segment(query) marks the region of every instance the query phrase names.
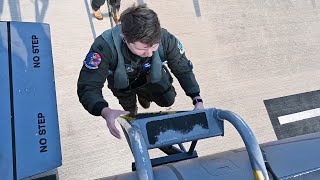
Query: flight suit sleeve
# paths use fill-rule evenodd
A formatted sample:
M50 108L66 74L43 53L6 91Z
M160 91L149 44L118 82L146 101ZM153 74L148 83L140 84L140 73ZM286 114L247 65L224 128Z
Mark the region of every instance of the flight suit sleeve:
M185 54L184 49L180 41L173 35L166 30L162 29L161 41L166 60L171 71L178 80L182 88L185 92L187 96L189 96L192 98L196 96L199 96L200 92L200 89L198 83L192 70L193 69L193 65L191 61L187 59L186 55Z
M91 114L97 116L101 116L101 111L104 107L108 107L108 103L104 98L102 94L102 89L104 86L106 79L108 75L109 68L111 64L113 59L110 47L103 39L101 36L98 36L92 45L83 63L79 76L77 86L77 92L79 100L85 109ZM96 56L94 60L92 60L92 56ZM99 62L99 56L101 61Z

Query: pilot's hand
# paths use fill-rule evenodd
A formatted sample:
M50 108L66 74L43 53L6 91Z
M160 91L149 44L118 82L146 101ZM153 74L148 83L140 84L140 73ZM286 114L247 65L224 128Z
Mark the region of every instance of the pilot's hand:
M121 138L119 130L116 128L115 123L115 119L121 115L125 114L123 115L129 114L129 111L118 110L112 109L108 107L104 107L101 112L101 116L106 120L107 126L111 134L115 137L119 139Z

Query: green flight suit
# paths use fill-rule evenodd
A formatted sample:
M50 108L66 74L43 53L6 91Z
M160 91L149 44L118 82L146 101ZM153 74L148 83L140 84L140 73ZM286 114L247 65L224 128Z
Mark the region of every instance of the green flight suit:
M150 101L153 102L162 107L166 107L171 106L174 102L176 94L174 87L172 85L172 79L169 72L167 72L166 68L162 68L161 76L157 82L150 82L151 61L152 58L143 58L133 54L128 48L124 42L121 42L121 53L124 58L124 63L128 81L128 87L120 89L115 88L114 76L118 63L118 56L113 47L116 45L108 43L101 35L96 38L89 51L79 75L77 92L80 101L86 110L90 113L97 116L101 115L101 110L109 105L103 97L102 90L107 79L108 83L108 87L118 99L121 106L126 110L136 106L137 101L136 96L141 96ZM192 98L199 95L200 91L199 86L192 71L192 62L186 58L183 47L177 38L176 38L166 30L162 28L160 44L158 51L162 50L163 57L160 55L162 61L167 61L167 65L178 80L186 95ZM102 61L96 65L91 65L87 60L93 54L98 55Z

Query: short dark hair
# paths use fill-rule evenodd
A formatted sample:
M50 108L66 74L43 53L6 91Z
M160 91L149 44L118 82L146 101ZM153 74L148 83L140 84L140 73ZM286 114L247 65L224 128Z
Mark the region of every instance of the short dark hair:
M142 43L144 43L150 46L155 45L153 44L159 43L161 34L161 29L159 20L157 14L152 10L147 7L146 4L136 6L134 5L125 10L121 15L120 18L122 29L122 33L125 37L126 41L129 43L133 43L138 41Z

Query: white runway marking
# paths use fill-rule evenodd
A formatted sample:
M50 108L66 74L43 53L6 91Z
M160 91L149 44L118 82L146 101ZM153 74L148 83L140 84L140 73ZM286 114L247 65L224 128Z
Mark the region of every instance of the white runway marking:
M320 116L320 108L315 108L317 109L314 109L303 111L296 113L291 114L278 117L278 119L281 125L284 124L293 122L314 117Z

